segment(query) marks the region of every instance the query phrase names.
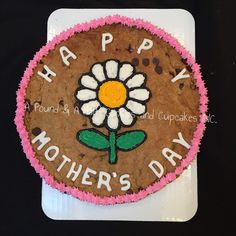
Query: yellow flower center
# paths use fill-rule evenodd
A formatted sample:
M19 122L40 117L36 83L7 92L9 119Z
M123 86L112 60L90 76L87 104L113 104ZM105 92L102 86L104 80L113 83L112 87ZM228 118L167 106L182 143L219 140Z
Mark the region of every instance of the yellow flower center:
M116 81L107 81L100 86L98 93L98 97L101 102L106 106L110 108L116 108L121 106L125 103L127 96L126 91L127 93L126 88L122 82Z

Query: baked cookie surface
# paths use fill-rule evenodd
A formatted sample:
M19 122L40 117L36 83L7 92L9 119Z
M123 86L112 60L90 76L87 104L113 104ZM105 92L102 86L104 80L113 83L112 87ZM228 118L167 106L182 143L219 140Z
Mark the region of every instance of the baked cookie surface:
M146 29L128 26L120 22L99 26L86 31L78 32L56 44L54 48L41 58L33 69L25 91L24 103L25 109L23 120L35 157L41 165L53 179L57 183L84 193L89 193L100 198L123 196L133 196L145 191L150 187L161 181L163 177L173 174L177 168L184 169L182 163L190 149L194 134L201 119L200 104L200 94L192 68L174 47L164 40Z

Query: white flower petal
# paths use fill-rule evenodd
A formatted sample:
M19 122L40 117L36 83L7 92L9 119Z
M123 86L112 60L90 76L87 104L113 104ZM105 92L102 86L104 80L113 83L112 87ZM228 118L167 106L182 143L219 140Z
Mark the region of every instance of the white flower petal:
M81 106L81 110L83 113L83 114L87 115L91 115L100 105L98 101L94 100L96 101L91 101L86 103Z
M93 99L97 97L96 92L89 89L82 89L78 91L76 95L77 98L82 101L85 101Z
M145 78L143 74L137 74L135 75L131 78L128 80L126 84L128 88L140 87L144 82L145 80Z
M142 101L144 101L148 99L150 95L150 93L147 89L139 88L141 89L137 88L139 89L135 89L129 92L129 96L132 98Z
M100 64L95 64L92 68L92 72L96 79L101 82L105 80L106 79L105 76L103 68L104 67Z
M83 75L81 79L81 84L86 87L88 88L95 89L97 88L98 84L96 80L92 77L88 75Z
M92 122L96 125L98 126L102 124L105 119L107 113L107 109L104 107L99 108L97 111L96 111L92 117Z
M108 79L109 78L115 78L117 77L118 69L118 64L117 62L113 60L108 60L110 61L107 61L105 66Z
M127 78L131 76L134 70L133 66L130 64L123 64L120 69L119 74L119 78L121 81L125 81Z
M141 115L144 114L146 109L145 110L145 105L139 103L135 101L129 100L127 103L126 107L132 112L137 115Z
M119 114L121 121L124 125L131 125L132 123L134 118L133 117L131 113L124 108L120 108L119 110Z
M111 110L108 116L107 123L107 124L110 128L114 130L118 128L119 123L118 114L117 116L117 111L115 110Z

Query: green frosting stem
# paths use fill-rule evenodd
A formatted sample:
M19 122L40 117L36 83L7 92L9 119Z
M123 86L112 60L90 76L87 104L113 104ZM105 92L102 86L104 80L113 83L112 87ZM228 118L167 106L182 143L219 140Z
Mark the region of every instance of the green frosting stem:
M115 164L117 160L116 145L116 132L112 131L110 131L109 134L110 152L109 150L109 163L111 164Z

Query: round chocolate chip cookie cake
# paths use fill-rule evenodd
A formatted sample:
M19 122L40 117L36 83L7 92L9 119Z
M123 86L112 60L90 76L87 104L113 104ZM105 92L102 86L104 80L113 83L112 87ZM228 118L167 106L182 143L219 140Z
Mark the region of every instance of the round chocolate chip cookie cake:
M205 128L205 114L207 110L206 89L202 80L199 67L191 56L172 36L150 23L119 16L108 17L77 25L58 35L38 52L27 68L17 93L17 108L15 122L23 144L23 148L31 164L45 181L53 187L80 199L100 204L112 204L137 201L159 190L178 177L194 158L199 148L199 144Z

